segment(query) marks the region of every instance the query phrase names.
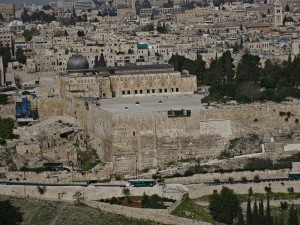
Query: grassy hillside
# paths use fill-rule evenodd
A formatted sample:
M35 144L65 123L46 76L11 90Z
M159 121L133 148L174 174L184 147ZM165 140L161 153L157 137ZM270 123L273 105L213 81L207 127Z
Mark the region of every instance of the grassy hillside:
M9 199L14 206L20 207L20 210L23 214L24 222L21 224L26 225L101 225L124 225L122 224L131 225L158 225L158 223L150 221L130 219L116 214L108 213L90 207L84 206L76 206L72 204L60 202L45 201L32 199L12 198L5 196L0 196L0 200L4 200Z

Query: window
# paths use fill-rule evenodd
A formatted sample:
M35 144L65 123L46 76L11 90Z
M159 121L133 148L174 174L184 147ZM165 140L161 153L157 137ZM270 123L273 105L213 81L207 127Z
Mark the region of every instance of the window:
M122 91L122 95L125 95L125 91Z
M133 131L133 136L135 136L135 131Z
M102 97L105 98L106 98L106 93L102 93Z
M174 92L174 88L171 88L171 92Z
M176 92L179 92L179 88L176 88Z
M143 90L140 90L140 94L144 93L143 92Z
M127 94L130 94L130 90L129 91L128 89Z
M167 89L164 89L164 92L167 92Z
M162 93L162 89L159 89L159 92Z
M139 91L135 90L135 94L139 93L137 92Z
M151 90L147 89L147 93L150 93L150 91Z
M152 89L152 93L155 93L155 89Z

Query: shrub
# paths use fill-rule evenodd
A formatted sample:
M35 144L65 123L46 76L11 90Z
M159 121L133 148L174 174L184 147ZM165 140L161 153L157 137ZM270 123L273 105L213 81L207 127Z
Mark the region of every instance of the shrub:
M0 139L0 145L3 145L1 146L6 145L6 140L1 138Z
M216 184L220 184L220 179L216 178L215 180L214 178L214 183Z
M233 222L237 216L237 213L240 207L240 204L237 196L234 192L233 190L223 186L221 191L220 194L218 192L214 192L211 196L209 200L209 209L212 216L216 221L227 224L233 224Z
M110 204L117 204L118 203L118 199L116 197L112 197L110 201Z
M5 94L0 94L0 105L3 105L8 104L8 96Z
M234 182L234 178L233 177L229 177L228 180L229 183L233 183Z
M284 202L280 202L280 207L283 211L284 210L288 209L288 204L285 200Z
M124 188L122 191L125 196L129 196L130 194L130 190L128 188Z
M264 188L267 194L268 194L272 192L271 187L265 186L265 188Z
M248 182L247 181L247 179L244 175L242 178L241 176L241 181L244 183Z
M259 182L260 178L258 174L257 173L254 177L254 181L257 182Z
M281 116L285 116L286 114L286 112L280 111L279 114Z
M289 194L295 193L294 192L294 188L292 187L288 187L287 190Z
M248 190L248 194L250 197L253 193L253 190L251 186Z
M46 191L46 186L40 187L42 186L37 186L37 189L40 195L43 195Z

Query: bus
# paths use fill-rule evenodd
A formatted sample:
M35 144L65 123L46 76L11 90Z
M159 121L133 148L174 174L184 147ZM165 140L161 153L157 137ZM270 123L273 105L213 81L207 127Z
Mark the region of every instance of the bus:
M125 185L128 187L152 187L156 185L156 181L153 179L131 179L133 180L128 180L128 183Z
M289 172L289 178L292 179L296 179L296 180L300 179L300 172Z

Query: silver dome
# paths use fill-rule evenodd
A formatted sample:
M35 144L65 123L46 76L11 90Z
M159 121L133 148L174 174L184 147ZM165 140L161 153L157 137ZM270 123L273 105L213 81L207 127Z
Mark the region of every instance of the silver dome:
M69 59L67 63L67 70L76 70L87 69L89 68L89 64L87 59L83 55L77 54L73 54Z

